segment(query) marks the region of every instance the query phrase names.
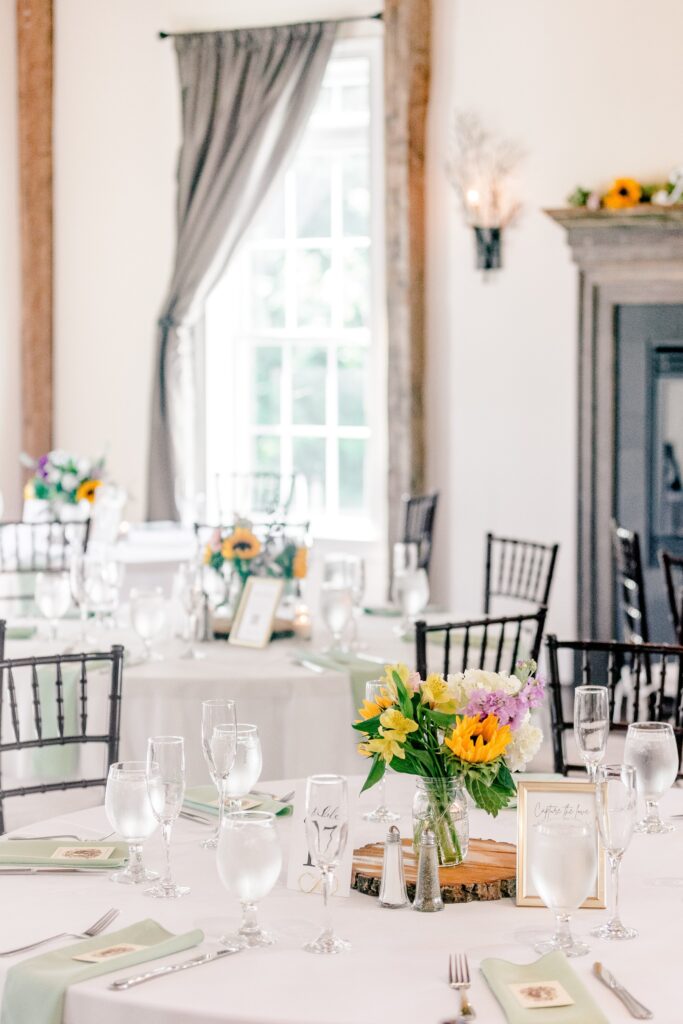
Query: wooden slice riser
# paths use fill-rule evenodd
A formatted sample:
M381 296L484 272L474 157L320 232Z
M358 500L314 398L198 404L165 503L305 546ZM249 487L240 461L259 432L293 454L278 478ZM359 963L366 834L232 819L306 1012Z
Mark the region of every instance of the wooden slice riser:
M445 903L464 903L476 901L489 901L516 896L516 849L513 844L501 843L490 840L471 839L465 863L454 867L440 867L439 872L442 897ZM380 890L383 859L383 844L370 844L355 851L351 887L364 894L377 897ZM404 838L403 843L404 870L409 898L414 899L417 871L417 861L412 842Z

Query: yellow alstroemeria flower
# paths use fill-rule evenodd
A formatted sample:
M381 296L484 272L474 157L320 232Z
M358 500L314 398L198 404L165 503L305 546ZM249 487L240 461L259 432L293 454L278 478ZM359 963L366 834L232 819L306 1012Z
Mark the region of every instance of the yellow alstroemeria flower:
M213 553L213 549L211 545L207 544L204 550L203 560L203 564L207 565L210 563Z
M396 733L386 732L382 736L369 740L366 745L368 751L372 754L379 754L388 765L395 756L401 759L405 759L405 751L401 745L400 738Z
M252 559L260 553L261 549L261 543L251 530L246 527L241 527L237 526L229 537L224 540L221 546L221 553L224 559L229 560L237 559L248 560Z
M371 757L372 755L371 751L368 750L366 743L359 743L357 746L357 752L362 756L367 757Z
M386 735L390 732L401 738L399 742L404 742L408 734L418 730L418 724L414 721L406 717L398 709L392 708L383 712L380 718L380 724L382 728L382 735Z
M501 756L512 740L512 736L509 725L499 726L496 715L489 715L483 721L475 716L463 716L454 728L450 736L445 739L444 743L455 756L468 763L488 763Z
M303 579L307 576L308 554L308 549L305 547L297 547L292 563L292 571L294 579Z
M95 480L85 479L78 488L76 494L76 501L79 502L84 499L91 503L94 502L96 490L100 487L102 482L99 480Z
M455 694L451 685L445 681L443 677L435 673L430 673L421 688L423 703L427 703L433 708L447 714L452 714L456 712Z
M393 704L393 700L390 694L384 688L378 697L373 701L364 700L362 707L357 710L362 719L366 720L375 717L379 715Z

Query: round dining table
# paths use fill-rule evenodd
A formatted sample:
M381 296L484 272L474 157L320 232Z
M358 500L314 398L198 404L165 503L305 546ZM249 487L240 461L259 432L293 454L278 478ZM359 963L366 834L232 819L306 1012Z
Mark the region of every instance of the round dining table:
M245 950L196 969L161 978L125 991L111 991L110 982L141 970L113 972L72 986L66 996L63 1024L277 1024L436 1024L457 1019L457 995L447 986L448 954L467 953L472 974L470 1000L481 1024L499 1024L506 1019L478 969L482 960L491 956L526 964L536 959L532 944L547 935L554 922L545 908L519 908L511 899L450 905L438 914L380 908L376 898L355 892L332 899L335 930L352 944L348 951L336 956L312 955L301 948L321 928L321 896L291 891L285 887L287 853L293 818L276 819L285 861L279 883L259 907L260 922L276 934L275 946ZM209 830L207 826L179 818L173 830L172 863L176 881L190 886L190 894L176 901L151 900L140 888L112 884L106 876L81 874L0 877L0 951L59 931L83 929L112 906L121 912L110 931L150 918L175 934L199 927L206 937L199 948L167 958L168 964L218 947L219 937L239 924L239 907L221 887L213 852L199 845ZM588 937L591 953L570 963L607 1020L616 1024L632 1020L624 1007L593 975L593 961L601 961L664 1024L681 1021L678 975L683 934L683 830L666 835L635 835L623 861L621 907L624 921L639 931L635 940L613 943ZM97 807L21 829L36 835L67 833L95 839L111 832L103 808ZM353 847L383 839L386 826L365 821L361 817L376 802L376 791L358 795L363 780L358 776L349 778ZM470 815L470 835L515 842L516 810L503 810L495 820L475 808ZM388 801L401 815L399 826L404 837L410 834L410 805L415 782L411 777L389 775ZM605 911L583 909L574 915L572 928L582 937L605 919ZM663 814L683 813L683 792L674 788L662 801ZM159 869L163 861L158 833L145 845L148 866ZM296 786L290 779L259 783L259 789L283 795ZM22 957L0 958L0 986L7 970ZM142 970L160 966L152 960Z

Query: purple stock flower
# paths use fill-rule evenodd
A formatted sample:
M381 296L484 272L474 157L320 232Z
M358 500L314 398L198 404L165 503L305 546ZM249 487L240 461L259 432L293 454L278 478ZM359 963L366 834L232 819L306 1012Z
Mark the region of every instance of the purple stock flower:
M519 729L528 711L538 706L542 701L544 693L544 680L531 677L517 694L508 694L502 691L491 691L480 689L473 691L464 713L469 716L479 716L483 718L490 714L496 715L501 726L509 725L513 732Z
M48 475L47 468L49 461L49 457L46 455L44 455L39 458L38 463L38 471L40 475L43 479L47 479Z

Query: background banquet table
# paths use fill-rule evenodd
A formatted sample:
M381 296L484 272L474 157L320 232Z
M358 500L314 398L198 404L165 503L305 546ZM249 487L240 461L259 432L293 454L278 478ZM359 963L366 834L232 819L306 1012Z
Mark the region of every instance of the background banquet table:
M352 950L337 957L316 957L302 951L301 944L315 933L320 923L320 897L290 892L280 882L260 908L261 918L279 935L277 946L247 951L212 965L118 993L107 990L111 980L137 972L121 971L70 988L66 1001L64 1024L120 1024L122 1018L140 1024L219 1024L435 1024L456 1017L457 1000L446 984L448 953L467 952L474 975L471 996L481 1024L500 1024L505 1019L478 970L482 958L497 956L523 963L536 959L531 944L547 933L552 921L546 909L517 908L511 900L447 906L441 914L417 914L410 909L382 910L374 898L357 894L333 900L337 932L352 942ZM154 902L132 887L112 885L105 877L0 877L0 948L7 948L68 927L83 928L113 905L121 910L116 929L150 917L176 933L202 927L209 949L223 932L238 925L238 908L220 886L213 854L198 847L207 828L180 819L175 826L173 856L175 878L193 887L190 895L176 902ZM662 1024L679 1021L678 963L683 935L683 889L672 886L683 882L683 831L664 836L635 836L622 864L622 918L640 931L637 940L617 944L590 938L591 953L571 964L611 1024L632 1020L622 1005L592 976L592 962L600 960L647 1005ZM34 835L61 830L99 837L110 830L102 807L36 825ZM376 800L372 791L357 799L361 778L351 778L354 846L382 838L384 826L363 822L360 815ZM515 841L516 811L506 809L495 820L474 809L471 814L472 835ZM410 834L409 808L415 780L391 775L388 786L390 801L401 813L401 832ZM583 936L604 919L605 912L583 910L575 917L575 931ZM683 812L683 793L676 788L663 799L663 813ZM162 864L158 834L149 841L148 863L155 868ZM278 819L277 826L286 855L290 819ZM18 958L0 959L0 985L8 968ZM294 785L286 780L273 785L273 792L285 793Z

